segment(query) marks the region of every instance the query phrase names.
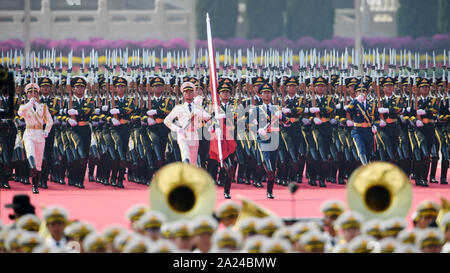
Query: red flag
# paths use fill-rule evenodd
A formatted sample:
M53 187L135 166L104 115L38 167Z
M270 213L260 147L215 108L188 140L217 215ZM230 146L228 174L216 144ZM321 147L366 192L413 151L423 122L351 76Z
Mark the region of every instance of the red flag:
M219 161L222 167L223 159L226 159L230 154L234 153L236 147L236 143L233 138L231 134L227 133L227 129L226 127L225 120L221 120L219 124L222 133L218 138L214 130L210 142L210 150L209 152L210 158ZM214 108L216 116L219 112L217 90L217 84L216 65L210 25L209 15L207 14L206 18L207 26L208 49L209 59L210 80L211 96Z
M222 159L226 159L229 156L235 152L237 145L233 137L233 133L231 130L229 133L226 125L225 120L221 120L221 132L222 132L220 140L222 151ZM209 153L210 158L215 160L220 161L220 159L218 143L217 137L215 132L214 130L211 134L210 148Z

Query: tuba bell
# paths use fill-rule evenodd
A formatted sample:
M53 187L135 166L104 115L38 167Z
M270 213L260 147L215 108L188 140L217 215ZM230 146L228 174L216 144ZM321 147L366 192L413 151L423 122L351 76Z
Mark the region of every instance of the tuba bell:
M406 217L411 208L412 200L412 187L408 178L401 169L391 163L383 162L375 162L368 165L357 168L351 175L348 181L347 190L347 202L351 210L357 211L363 214L366 220L376 218L385 219L393 217Z
M169 221L174 221L182 219L192 219L201 215L212 215L215 204L216 195L214 182L209 173L202 169L185 163L177 162L165 166L156 172L150 186L150 206L152 210L163 212Z
M266 208L261 206L246 198L240 195L238 195L238 199L240 199L242 203L241 211L240 212L235 224L234 223L233 229L238 232L240 223L245 219L251 217L263 218L269 216L276 216L276 214Z

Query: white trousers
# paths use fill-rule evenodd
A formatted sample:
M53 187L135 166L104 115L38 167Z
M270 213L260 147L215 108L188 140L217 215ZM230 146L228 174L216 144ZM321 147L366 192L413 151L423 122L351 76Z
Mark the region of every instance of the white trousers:
M41 129L26 129L23 136L23 141L27 158L33 156L35 160L36 168L39 171L41 171L43 157L45 146L45 142L44 131Z
M199 142L198 140L188 140L190 141L184 140L179 140L177 141L179 146L182 159L183 163L186 159L189 159L189 163L192 165L197 166L197 158L198 154Z

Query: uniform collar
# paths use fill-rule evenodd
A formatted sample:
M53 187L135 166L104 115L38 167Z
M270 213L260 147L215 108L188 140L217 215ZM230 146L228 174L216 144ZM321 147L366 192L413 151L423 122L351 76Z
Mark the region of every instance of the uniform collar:
M296 94L292 97L287 94L286 97L288 100L292 100L297 98L300 97Z
M322 100L320 99L324 98L324 95L319 96L319 95L316 94L316 96L315 94L316 99Z

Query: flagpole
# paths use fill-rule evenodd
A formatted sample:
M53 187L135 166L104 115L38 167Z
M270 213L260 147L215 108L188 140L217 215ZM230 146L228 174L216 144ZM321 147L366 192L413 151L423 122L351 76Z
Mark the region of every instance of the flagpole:
M211 94L213 99L214 109L215 115L219 114L218 113L217 86L217 84L216 65L214 51L212 40L212 39L209 14L208 13L206 14L207 32L208 48L210 77L210 82ZM221 135L223 134L218 134L217 138L218 144L219 155L220 163L221 167L223 167L223 160L221 140Z

